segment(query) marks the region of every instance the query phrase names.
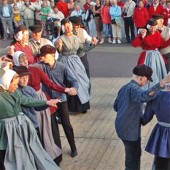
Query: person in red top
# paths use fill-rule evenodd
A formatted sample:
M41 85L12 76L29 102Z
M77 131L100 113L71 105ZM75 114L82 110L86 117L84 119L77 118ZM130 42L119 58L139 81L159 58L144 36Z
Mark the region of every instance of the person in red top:
M111 43L112 43L111 39L112 35L112 30L111 21L111 17L109 12L110 10L110 5L111 7L110 2L109 0L105 0L104 4L101 8L101 13L100 13L102 20L103 25L103 29L102 34L103 32L103 37L106 38L106 37L108 38L108 42Z
M59 11L60 11L64 14L65 18L69 16L69 12L67 2L66 4L65 0L61 0L57 2L56 5Z
M62 93L67 93L71 95L73 95L77 94L75 89L73 88L66 88L58 85L51 81L47 75L39 68L34 66L28 66L28 61L27 57L23 52L19 51L18 51L13 54L14 65L19 66L26 66L31 74L30 73L28 85L32 87L35 90L39 100L44 99L50 98L41 90L41 83L48 88L55 91ZM54 160L57 164L58 163L61 161L61 157L59 161L58 155L56 152L56 145L58 144L55 140L55 135L52 128L54 128L55 127L51 127L51 113L54 113L56 110L51 111L48 107L47 109L46 109L42 111L36 111L37 113L37 117L39 125L40 131L40 137L43 144L44 148Z
M124 4L125 3L120 0L117 0L117 5L121 7L122 10L124 5Z
M147 9L144 7L144 3L143 0L140 0L138 4L138 7L135 8L133 16L133 20L135 25L138 31L139 28L143 28L145 27L147 22L149 18Z
M86 2L83 6L85 13L90 7L90 0L86 0Z
M164 25L166 26L170 26L170 0L169 0L165 3L167 4L165 9L164 10L163 14L164 20Z
M151 67L153 71L153 75L152 76L153 82L148 83L146 88L149 89L147 88L151 87L157 83L167 75L167 73L165 65L165 61L162 56L160 52L159 53L158 48L162 47L166 47L170 43L170 39L166 41L162 38L160 33L161 32L157 31L157 21L153 19L150 19L148 22L147 27L148 31L145 29L139 29L139 33L137 37L132 41L132 45L133 47L137 47L141 46L143 50L141 53L137 64L145 64Z
M11 44L10 48L12 49L9 49L15 52L18 51L23 51L28 57L28 63L31 64L35 63L36 61L34 60L36 60L30 47L28 46L29 34L27 27L25 25L21 25L17 27L14 32L14 38Z
M150 6L148 10L149 16L149 20L154 14L158 14L162 15L164 10L163 6L160 4L159 0L153 0L153 2Z

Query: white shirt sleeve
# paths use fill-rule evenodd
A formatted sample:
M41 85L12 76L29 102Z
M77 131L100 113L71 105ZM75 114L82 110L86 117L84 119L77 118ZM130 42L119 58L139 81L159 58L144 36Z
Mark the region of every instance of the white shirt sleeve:
M91 43L92 39L92 38L87 32L84 28L83 30L83 34L85 38L86 42L87 42Z

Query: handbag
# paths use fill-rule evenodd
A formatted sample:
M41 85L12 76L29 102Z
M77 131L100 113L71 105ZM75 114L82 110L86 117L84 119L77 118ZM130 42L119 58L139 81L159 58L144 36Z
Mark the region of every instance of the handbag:
M112 25L113 24L116 24L116 22L115 18L111 20Z

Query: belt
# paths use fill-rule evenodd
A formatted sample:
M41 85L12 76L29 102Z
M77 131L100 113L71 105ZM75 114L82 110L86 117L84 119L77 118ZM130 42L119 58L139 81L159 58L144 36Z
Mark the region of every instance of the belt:
M3 18L10 18L10 16L6 17L7 16L3 16Z
M158 122L158 124L164 127L166 127L170 128L170 123L160 122Z

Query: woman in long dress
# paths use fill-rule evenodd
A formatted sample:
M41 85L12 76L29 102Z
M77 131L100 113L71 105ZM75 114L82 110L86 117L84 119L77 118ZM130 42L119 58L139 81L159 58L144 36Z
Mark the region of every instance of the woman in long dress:
M40 131L40 135L42 143L44 148L55 161L57 164L62 161L61 152L62 151L58 152L57 147L61 148L61 144L60 140L59 133L53 133L53 131L56 131L58 125L54 123L55 124L51 123L54 122L55 118L53 114L51 116L51 113L53 113L57 110L50 110L50 107L46 109L41 111L36 111ZM26 66L31 74L30 74L29 78L29 82L28 85L32 87L36 92L36 95L37 93L39 99L47 99L47 95L41 90L41 83L51 90L54 90L58 92L65 93L69 92L69 88L64 88L66 87L59 86L52 82L49 78L41 69L34 66L28 66L28 59L27 55L20 51L18 51L13 54L14 65L19 66Z
M167 74L166 68L165 65L166 61L158 50L161 47L165 47L169 45L170 41L170 40L166 41L164 41L160 34L161 33L156 30L157 28L157 21L152 19L150 19L147 25L148 33L146 29L139 29L139 33L137 37L133 40L132 45L132 46L137 47L141 46L143 50L143 52L141 52L138 62L138 64L145 64L151 67L153 71L153 75L152 76L153 82L149 82L146 87L147 89L150 87L151 87L157 83L164 78Z
M144 125L151 121L154 115L156 116L158 122L153 129L150 136L145 149L146 151L155 156L155 160L154 161L156 168L156 170L169 170L170 168L170 111L169 113L170 107L170 84L166 84L165 86L165 90L164 91L160 91L156 98L151 101L147 104L145 112L143 118L143 125Z
M57 100L53 101L52 103L48 101L44 100L36 100L23 96L17 89L18 87L19 77L14 70L7 70L0 79L0 138L0 169L3 170L24 170L22 169L28 170L32 169L33 170L48 170L46 169L54 170L59 169L57 165L53 162L51 157L46 153L41 144L38 137L35 129L31 121L23 114L21 109L21 105L29 107L29 106L33 107L40 106L46 106L46 104L53 106L59 101Z
M61 23L62 25L62 30L64 33L59 39L56 43L57 47L57 48L60 53L59 61L63 63L75 79L77 79L78 83L78 89L77 93L79 93L75 96L70 96L68 97L68 101L69 111L73 112L77 112L86 113L89 108L90 110L90 106L89 102L90 98L89 91L90 85L90 81L86 73L86 71L78 55L77 54L79 50L83 50L83 44L82 44L80 39L78 36L74 35L72 31L73 29L71 22L67 19L63 19Z

